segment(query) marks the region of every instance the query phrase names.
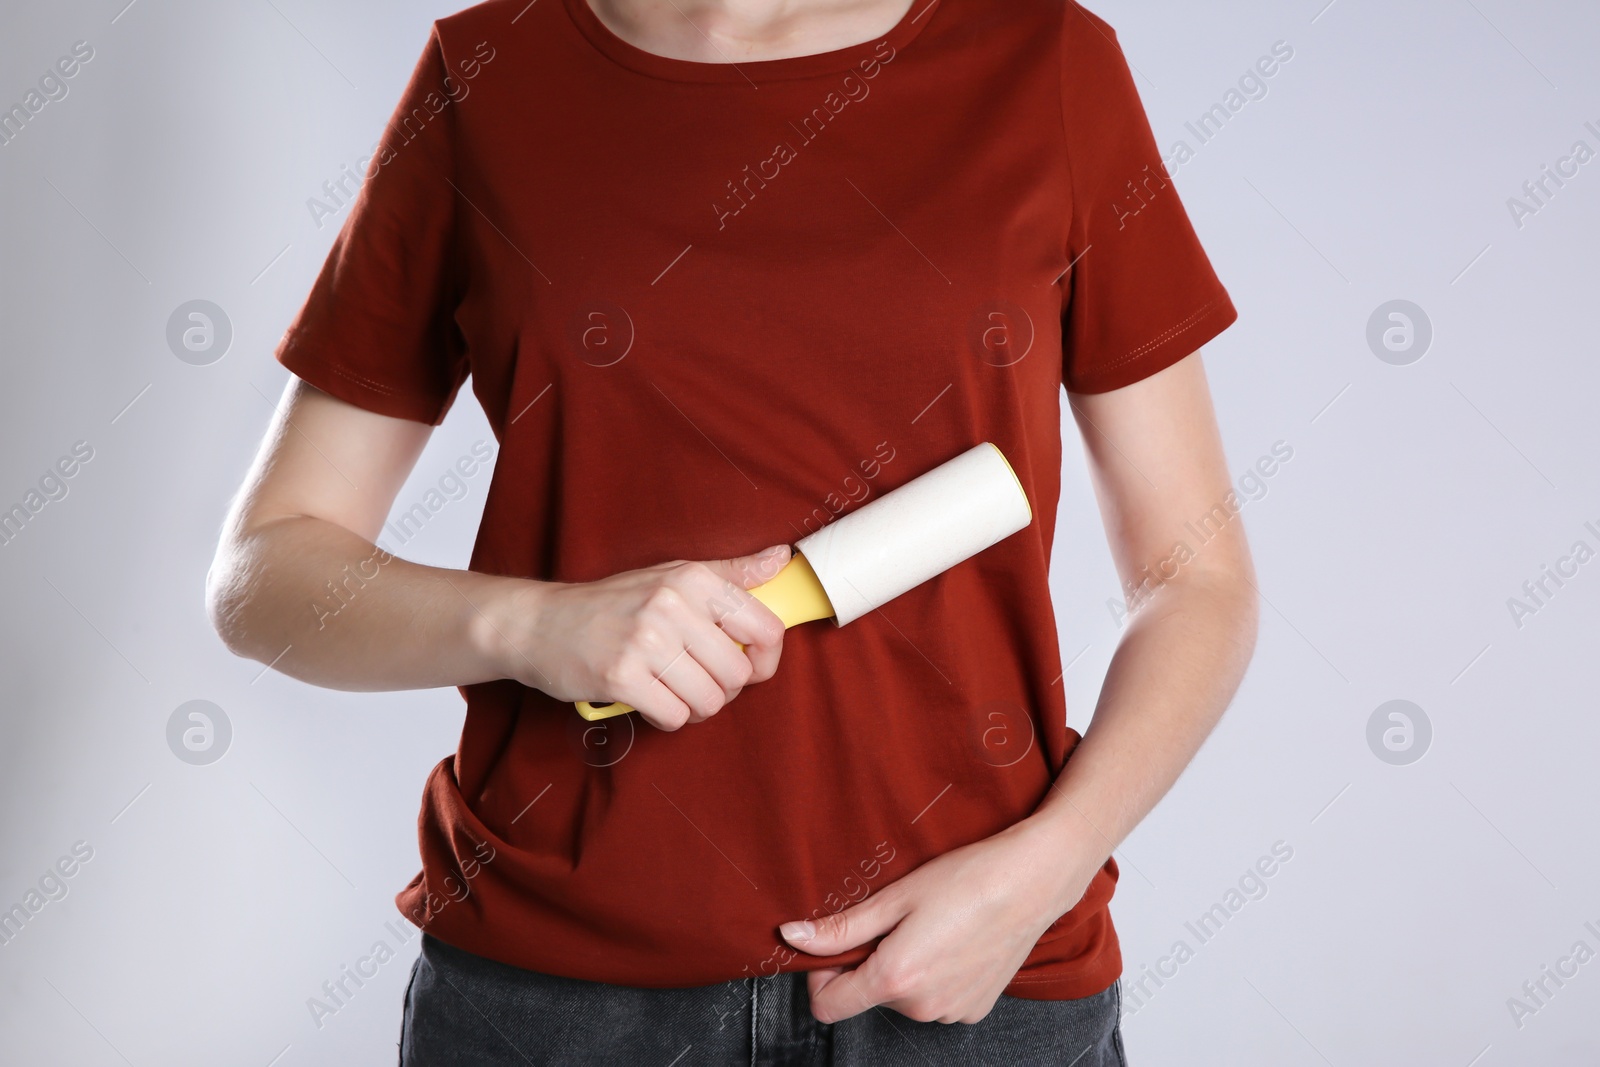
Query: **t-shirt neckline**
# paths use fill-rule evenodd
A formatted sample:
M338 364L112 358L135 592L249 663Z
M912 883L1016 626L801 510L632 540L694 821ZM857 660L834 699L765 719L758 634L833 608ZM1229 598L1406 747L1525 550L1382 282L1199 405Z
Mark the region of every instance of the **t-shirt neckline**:
M897 24L880 36L839 49L798 56L733 63L713 63L684 60L649 52L624 40L601 21L586 0L563 0L563 4L576 27L599 52L625 68L656 78L686 82L758 82L846 73L863 59L863 50L869 50L880 41L886 41L897 51L908 45L930 21L942 0L915 0Z

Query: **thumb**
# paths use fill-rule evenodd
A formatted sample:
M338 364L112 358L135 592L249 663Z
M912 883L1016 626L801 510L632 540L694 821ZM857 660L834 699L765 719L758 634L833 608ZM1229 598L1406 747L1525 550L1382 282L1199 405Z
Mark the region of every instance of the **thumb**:
M790 548L786 543L772 546L757 553L729 559L707 561L705 565L720 577L724 578L742 589L751 589L772 579L790 560Z
M824 956L840 954L889 933L905 914L882 896L875 896L857 905L816 920L802 920L781 924L779 933L792 946L813 955Z

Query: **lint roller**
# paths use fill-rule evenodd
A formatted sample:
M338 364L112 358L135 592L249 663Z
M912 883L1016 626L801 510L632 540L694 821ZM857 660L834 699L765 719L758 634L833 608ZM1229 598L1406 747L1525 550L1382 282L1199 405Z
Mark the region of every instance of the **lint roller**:
M748 591L789 626L830 617L842 627L1029 525L1032 509L1019 479L997 446L985 441L798 541L791 559L774 578ZM636 710L625 703L580 701L576 705L582 718L594 721Z

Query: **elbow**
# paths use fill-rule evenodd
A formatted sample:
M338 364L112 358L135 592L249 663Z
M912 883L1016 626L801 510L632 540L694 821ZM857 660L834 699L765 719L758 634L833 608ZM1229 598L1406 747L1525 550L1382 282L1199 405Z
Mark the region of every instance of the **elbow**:
M1219 585L1225 591L1224 595L1228 606L1226 614L1243 662L1247 664L1253 657L1259 633L1261 598L1248 550L1244 549L1236 563L1220 577Z
M255 658L253 645L249 639L248 613L250 580L247 568L241 563L236 549L224 540L205 576L204 600L208 620L226 648L235 655L246 658Z
M1167 612L1205 620L1206 627L1219 636L1230 650L1229 659L1236 662L1241 672L1253 657L1259 633L1262 600L1248 550L1241 547L1236 552L1200 561L1170 582L1175 594L1167 602Z
M1241 577L1237 582L1240 607L1238 614L1238 632L1244 660L1248 662L1253 657L1259 635L1260 613L1260 594L1252 580Z

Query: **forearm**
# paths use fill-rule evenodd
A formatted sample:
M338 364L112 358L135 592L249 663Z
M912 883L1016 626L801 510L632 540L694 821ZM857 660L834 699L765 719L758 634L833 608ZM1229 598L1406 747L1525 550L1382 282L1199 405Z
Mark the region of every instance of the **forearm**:
M809 986L815 1016L835 1023L873 1005L888 1005L915 1019L972 1022L987 1014L1052 923L1075 905L1111 852L1170 787L1226 707L1250 657L1255 634L1255 600L1248 580L1184 576L1138 613L1114 657L1094 720L1036 813L997 834L942 854L846 911L821 918L786 923L779 929L789 943L813 955L834 955L886 934L870 957L854 970L850 983L814 979Z
M1046 843L1044 863L1071 855L1070 869L1056 880L1069 907L1088 880L1172 786L1229 705L1253 653L1257 621L1257 596L1248 578L1222 574L1194 574L1169 584L1133 618L1110 664L1092 722L1045 799L1025 824Z
M278 519L233 537L208 574L208 602L216 626L231 650L308 683L345 691L384 691L463 685L504 676L485 605L509 593L508 584L532 586L540 583L415 564L388 553L342 526L322 519L302 516Z

